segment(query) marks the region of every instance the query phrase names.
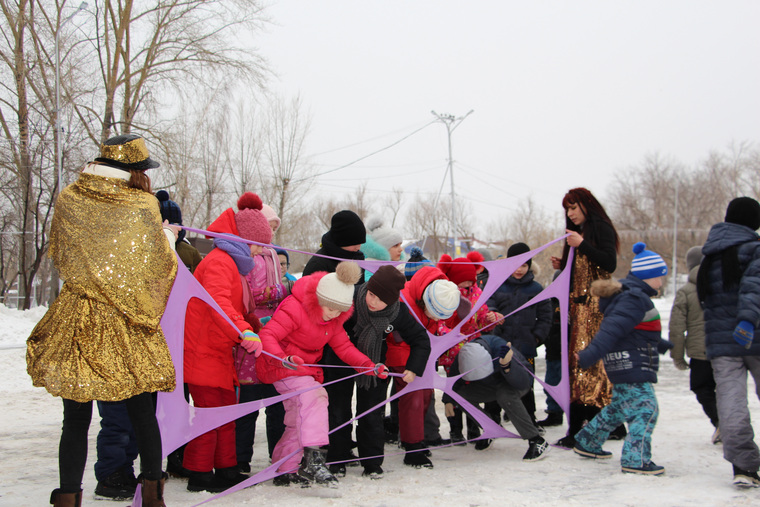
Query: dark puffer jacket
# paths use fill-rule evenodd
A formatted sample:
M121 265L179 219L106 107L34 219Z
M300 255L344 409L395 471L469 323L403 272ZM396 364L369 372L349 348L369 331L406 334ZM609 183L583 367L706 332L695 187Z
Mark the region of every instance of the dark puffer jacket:
M495 328L494 333L510 343L526 357L532 358L537 356L537 347L545 341L549 333L552 323L552 308L550 299L544 300L527 307L507 317L508 314L523 305L542 291L543 287L534 280L534 275L532 271L528 271L520 280L510 276L488 300L488 309L506 315L503 323Z
M708 359L723 356L760 356L760 340L757 336L760 322L760 238L757 233L746 226L724 222L714 225L711 229L702 251L705 256L698 278L704 313L706 341L706 350ZM737 258L742 276L738 287L724 289L720 257L731 247L737 247ZM750 349L746 349L734 341L733 332L739 321L747 321L755 325L755 339ZM702 294L701 278L705 277L707 292Z
M659 368L659 354L664 353L673 345L661 338L661 325L659 313L650 298L658 292L640 279L630 273L627 277L619 281L609 280L594 281L591 288L592 294L601 298L599 305L604 316L598 332L587 348L579 352L579 365L583 368L588 368L602 358L608 378L613 384L630 383L657 382L657 372Z

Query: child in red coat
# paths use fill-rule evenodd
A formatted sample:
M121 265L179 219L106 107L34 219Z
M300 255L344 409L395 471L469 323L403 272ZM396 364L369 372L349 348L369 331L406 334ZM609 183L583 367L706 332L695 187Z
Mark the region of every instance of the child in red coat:
M233 347L239 343L256 356L261 352L261 343L253 332L261 326L252 311L250 292L245 276L254 266L252 255L259 253L263 247L234 240L241 238L262 243L270 243L272 233L267 220L261 212L263 201L255 194L248 192L239 199L237 214L230 208L224 212L208 227L209 231L229 234L231 239L219 238L214 239L214 249L203 259L194 272L196 278L238 328L237 332L218 314L206 304L197 299L190 300L186 316L184 351L184 377L196 407L216 407L236 404L235 388L239 385L233 358ZM182 466L190 471L187 489L191 491L221 492L248 477L239 472L235 446L235 422L231 421L194 439L186 445Z
M280 394L287 394L307 389L307 391L282 401L285 407L285 432L275 447L272 458L275 463L292 454L277 469L284 474L275 478L275 485L316 483L331 486L338 482L325 465L326 450L322 447L329 445L328 396L321 384L324 378L322 368L316 364L322 358L323 348L328 344L341 360L359 370L366 369L367 373L387 378L387 368L381 363L375 364L352 344L343 327L353 310L354 284L361 278L361 269L354 262L341 262L334 273L317 272L298 280L293 287L292 294L282 302L269 322L261 330L260 335L265 352L284 359L279 360L263 354L256 363L257 376L263 383L272 383Z

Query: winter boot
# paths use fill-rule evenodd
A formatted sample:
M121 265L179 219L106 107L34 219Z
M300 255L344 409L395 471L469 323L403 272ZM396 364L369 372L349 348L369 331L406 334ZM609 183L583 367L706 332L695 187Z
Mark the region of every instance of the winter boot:
M273 478L273 485L281 487L290 485L299 486L302 488L307 488L311 486L311 482L305 478L300 476L296 473L284 473Z
M401 443L406 451L404 459L404 464L416 468L433 468L433 464L424 453L424 445L420 442L415 444L407 443Z
M166 507L163 497L165 483L168 476L166 473L162 473L162 478L159 480L150 480L143 478L141 474L138 480L142 486L141 495L142 493L142 507Z
M190 471L187 488L188 491L197 492L206 491L212 493L219 493L226 490L229 484L225 481L221 481L212 471L204 472Z
M52 491L49 503L55 507L81 507L82 503L82 489L75 493L62 493L59 488Z
M124 468L117 470L97 483L94 494L96 499L117 500L128 500L134 497L137 481L131 468L124 467Z
M214 476L220 484L226 484L226 488L232 487L249 478L247 475L241 473L239 468L236 464L235 466L218 469L215 470Z
M189 470L183 467L184 446L182 446L169 454L167 458L167 467L166 469L169 476L179 478L188 478L190 474Z
M311 447L305 447L304 454L298 471L298 475L312 482L331 487L337 487L338 481L336 477L330 472L326 465L325 460L327 451L319 448Z
M537 422L538 426L543 427L549 427L558 426L562 425L563 421L563 412L548 412L546 418L542 420Z

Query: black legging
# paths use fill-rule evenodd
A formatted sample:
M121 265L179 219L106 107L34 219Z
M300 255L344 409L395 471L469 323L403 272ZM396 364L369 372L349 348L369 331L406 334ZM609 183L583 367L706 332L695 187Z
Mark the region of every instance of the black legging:
M92 415L92 402L81 403L63 398L64 413L62 433L59 448L59 472L60 488L62 493L80 492L87 458L87 438ZM151 393L142 393L124 401L136 436L140 455L141 471L144 478L150 480L160 480L162 476L162 452L160 432L155 414L155 408Z

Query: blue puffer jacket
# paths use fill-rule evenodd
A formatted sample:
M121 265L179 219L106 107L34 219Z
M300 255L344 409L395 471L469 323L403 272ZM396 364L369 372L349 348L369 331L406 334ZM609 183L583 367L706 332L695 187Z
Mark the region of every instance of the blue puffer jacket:
M707 271L698 276L707 276L709 289L702 302L704 312L707 358L726 356L760 356L760 342L758 338L760 319L760 236L747 226L724 222L714 225L711 229L702 251L707 261L710 256L716 255L713 262L702 262ZM723 287L720 254L729 248L738 245L737 255L740 270L744 273L738 287L726 292ZM755 327L755 339L750 349L746 349L734 341L732 334L737 324L743 320L752 323Z
M510 343L526 357L533 358L537 356L537 347L545 341L551 328L553 313L551 301L547 299L525 308L504 319L503 323L495 328L494 333ZM488 309L506 315L520 307L541 292L544 288L534 280L533 271L529 271L519 280L511 276L501 285L488 301Z
M650 298L658 292L635 276L629 273L627 277L619 281L609 280L599 280L592 284L592 294L601 297L599 306L604 316L598 332L587 348L579 352L579 365L583 368L588 368L602 358L609 379L613 384L630 383L657 382L657 373L659 366L659 354L667 351L673 345L661 338L661 326L659 313Z

